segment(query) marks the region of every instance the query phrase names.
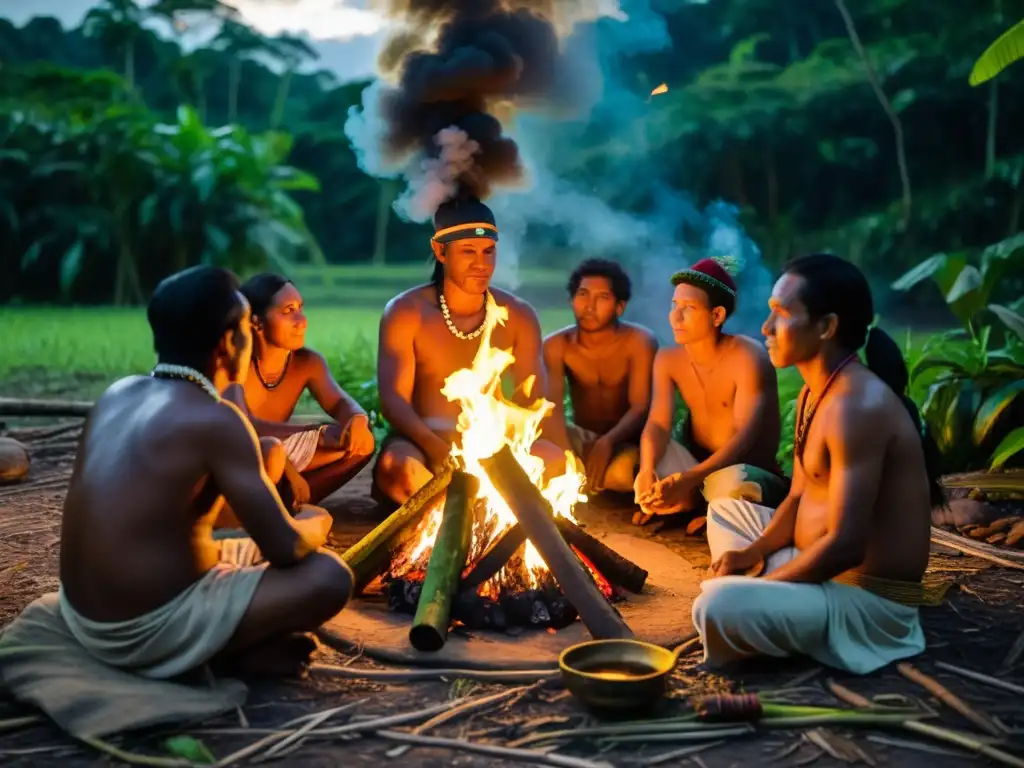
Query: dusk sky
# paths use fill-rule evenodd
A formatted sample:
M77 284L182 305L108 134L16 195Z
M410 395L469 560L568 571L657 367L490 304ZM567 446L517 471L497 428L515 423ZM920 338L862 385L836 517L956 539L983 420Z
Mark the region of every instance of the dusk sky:
M384 20L374 12L366 9L367 0L230 0L247 22L265 34L272 35L283 32L308 36L321 58L315 66L333 71L342 80L366 77L373 73L376 49L383 36ZM67 27L77 27L95 0L0 0L0 16L20 26L34 16L55 16Z

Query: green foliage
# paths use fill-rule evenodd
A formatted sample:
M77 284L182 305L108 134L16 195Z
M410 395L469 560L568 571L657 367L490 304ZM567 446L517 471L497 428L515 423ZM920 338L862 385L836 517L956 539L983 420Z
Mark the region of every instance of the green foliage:
M943 472L977 469L987 462L993 469L1003 465L1024 447L1012 428L1024 418L1024 318L1020 313L1021 301L1016 309L992 303L993 292L1008 273L1020 265L1024 254L1024 235L1018 235L984 249L979 256L971 251L933 255L893 283L894 290L907 291L929 279L938 287L950 309L963 327L931 337L910 369L910 395L921 404L922 412L943 456Z
M240 271L273 265L283 271L297 260L324 261L301 210L291 193L318 190L316 178L284 164L291 149L291 137L280 133L253 135L237 125L210 131L191 107L180 107L173 122L163 123L142 106L108 102L101 110L95 101L80 109L70 73L50 70L26 78L35 88L58 78L69 98L64 102L52 97L39 109L8 103L0 107L0 139L5 150L0 155L0 226L10 254L21 255L17 261L0 265L12 279L4 280L4 290L31 298L96 299L125 303L141 300L146 290L166 274L197 263L218 264ZM114 80L87 75L85 86L114 89Z
M197 764L211 764L216 763L216 759L204 742L193 737L185 735L180 735L165 739L164 748L172 755Z
M1008 66L1024 56L1024 20L1021 20L995 40L982 54L975 63L970 74L969 81L970 85L977 86L989 80L997 75Z

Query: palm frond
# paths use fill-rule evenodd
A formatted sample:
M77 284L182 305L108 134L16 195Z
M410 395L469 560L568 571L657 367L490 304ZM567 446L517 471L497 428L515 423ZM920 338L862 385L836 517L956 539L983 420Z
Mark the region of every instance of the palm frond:
M975 63L969 77L969 85L977 86L993 78L1008 66L1024 56L1024 20L1022 20L1005 32L985 50Z

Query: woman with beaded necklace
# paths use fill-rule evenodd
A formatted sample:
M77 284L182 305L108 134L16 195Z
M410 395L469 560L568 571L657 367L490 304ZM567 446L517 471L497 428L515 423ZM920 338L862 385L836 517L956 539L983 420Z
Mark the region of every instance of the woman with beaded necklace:
M274 273L262 273L243 283L241 290L251 306L253 337L252 362L243 387L236 386L224 395L246 410L258 434L282 439L288 456L288 472L305 480L309 492L303 493L301 480L295 483L300 486L298 502L317 502L340 488L357 474L373 456L375 446L367 414L335 381L323 356L305 346L307 324L302 296L290 280ZM319 425L288 423L300 398L308 390L331 420Z

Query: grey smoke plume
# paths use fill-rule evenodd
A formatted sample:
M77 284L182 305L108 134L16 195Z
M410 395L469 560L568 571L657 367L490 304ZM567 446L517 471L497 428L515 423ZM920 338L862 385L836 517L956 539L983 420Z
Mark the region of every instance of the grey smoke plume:
M382 63L392 74L403 71L396 85L382 80L364 91L362 109L353 111L346 127L365 171L379 177L405 177L409 188L396 204L398 214L412 221L425 221L439 202L465 188L487 200L494 211L502 234L496 282L515 289L520 265L534 263L559 247L583 257L600 256L621 261L633 277L636 290L626 316L649 327L667 341L672 274L706 255L734 255L746 264L737 278L740 293L736 312L727 325L732 331L758 335L772 281L756 246L742 233L736 208L723 201L701 208L684 192L665 185L659 153L644 148L655 143L656 104L620 78L622 61L631 55L662 50L671 44L664 18L650 7L649 0L579 0L563 4L554 0L517 0L503 5L497 0L389 0L388 7L393 14L404 9L406 26L386 48ZM453 112L434 103L425 108L435 122L412 123L420 132L396 124L395 93L413 94L409 65L421 73L438 64L424 65L413 50L433 37L443 38L438 51L451 53L451 41L460 36L443 30L454 18L467 29L489 23L504 31L506 42L526 53L520 68L507 67L503 94L465 102L483 110L458 120L441 120ZM564 164L594 142L598 127L602 146L622 145L631 151L601 154L598 174L588 168L584 186ZM519 14L531 9L531 21L520 28L508 20L508 8ZM499 6L506 15L465 18L478 5L491 13ZM541 76L534 71L541 60L552 68ZM404 143L393 140L396 135L416 137ZM495 79L475 78L474 87ZM473 132L486 122L490 132ZM516 38L512 28L530 31ZM550 40L558 39L558 50L552 51Z

